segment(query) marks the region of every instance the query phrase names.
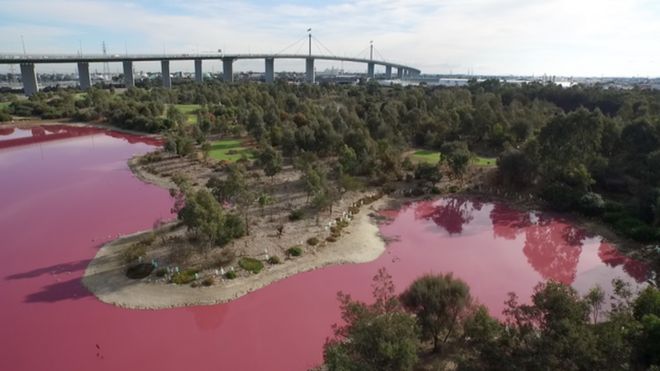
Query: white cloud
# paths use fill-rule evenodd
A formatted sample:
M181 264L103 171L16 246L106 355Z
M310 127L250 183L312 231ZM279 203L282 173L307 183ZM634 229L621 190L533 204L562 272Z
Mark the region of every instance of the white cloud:
M660 37L660 6L652 0L370 0L338 1L318 6L283 2L278 4L261 6L256 2L234 1L169 1L156 10L136 2L110 1L5 0L2 6L8 20L18 20L0 28L0 52L20 51L19 35L23 33L31 51L74 53L79 39L94 40L94 46L83 45L85 49L98 48L100 40L108 39L114 52L123 52L124 46L119 40L125 39L129 52L161 52L164 47L170 52L190 52L223 49L227 52L276 52L303 36L307 27L312 27L316 37L334 53L352 56L367 47L370 40L374 40L378 53L387 58L417 66L427 72L464 72L469 68L478 73L493 74L624 75L660 75L660 53L657 45ZM262 63L245 62L236 67L263 70ZM282 61L277 68L303 68L300 63Z

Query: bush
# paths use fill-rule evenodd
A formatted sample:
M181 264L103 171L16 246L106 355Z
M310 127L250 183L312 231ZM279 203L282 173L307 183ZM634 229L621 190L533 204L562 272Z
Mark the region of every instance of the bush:
M257 259L246 257L239 259L239 266L245 270L255 274L259 273L264 267L263 263Z
M271 256L268 260L268 263L272 265L280 264L281 262L279 257L275 256Z
M309 245L314 246L318 244L319 242L318 238L316 237L312 237L308 239L307 242Z
M129 264L137 260L141 257L146 257L146 246L139 242L134 244L133 244L126 248L122 253L122 258L125 263Z
M233 271L228 271L230 272L226 272L224 276L227 279L232 280L236 278L237 276L235 272Z
M245 235L246 230L244 222L242 218L238 215L232 213L225 216L222 227L219 233L218 239L215 241L221 246L226 244L233 239L239 238Z
M202 282L202 285L207 287L215 284L215 280L212 276L208 276L210 277L206 277Z
M419 163L415 169L414 174L415 178L418 180L430 181L431 182L436 183L440 181L442 177L442 175L439 170L437 164L431 164L423 162L424 163Z
M605 203L603 199L598 193L588 192L581 197L578 202L578 206L580 211L584 214L588 216L596 216L602 214L605 210Z
M228 265L232 262L233 262L236 257L234 250L232 250L228 248L223 248L221 252L220 251L220 256L217 258L216 263L217 266L220 267Z
M195 274L198 273L194 270L184 270L186 271L181 271L174 274L171 279L171 282L177 284L187 284L195 280Z
M297 221L302 219L304 215L303 211L299 209L295 210L293 210L289 215L288 217L290 221Z
M567 185L559 182L555 182L546 185L541 192L541 196L553 209L560 211L565 211L573 207L576 201L575 191Z
M155 275L158 277L164 277L166 275L167 271L165 268L158 268L160 269L156 270Z
M327 243L328 242L335 242L337 241L337 237L333 235L332 235L326 238Z
M146 277L150 275L154 269L154 266L150 263L140 263L129 267L126 272L126 277L133 279L141 279Z
M301 256L303 252L302 248L299 246L295 246L293 247L292 247L287 250L287 254L290 256L295 256L293 257Z

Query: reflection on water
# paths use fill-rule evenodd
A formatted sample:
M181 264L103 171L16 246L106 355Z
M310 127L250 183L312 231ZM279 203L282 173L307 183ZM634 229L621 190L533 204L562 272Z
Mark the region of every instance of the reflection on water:
M465 230L474 227L481 231L492 230L495 237L511 241L519 239L523 242L522 250L530 266L545 280L553 280L568 284L573 283L576 279L578 264L583 251L583 246L586 239L594 239L599 241L598 254L602 263L612 267L623 266L623 270L638 282L643 282L647 279L649 271L645 264L625 256L618 252L616 248L599 238L589 234L586 230L578 228L559 218L536 212L525 212L513 209L501 203L484 203L463 198L447 198L434 201L422 201L406 206L413 208L415 220L426 220L432 222L443 230L450 236L465 236ZM389 214L390 219L396 215Z
M622 267L624 273L637 282L645 282L650 272L645 264L622 255L611 245L598 236L594 236L562 219L544 213L519 211L500 203L487 203L458 197L411 203L397 211L388 211L387 215L391 220L386 229L396 234L402 244L415 240L444 250L441 260L452 262L442 265L453 271L460 270L465 260L486 259L492 256L491 264L497 264L500 260L515 271L500 274L515 274L530 268L538 274L538 280L553 280L572 285L581 273L597 269ZM607 282L596 282L606 287L617 274L616 270L611 270L600 277ZM415 228L420 221L440 228ZM524 255L524 260L518 260L519 251ZM472 249L480 249L480 254L473 254ZM413 220L407 219L406 214L412 214ZM450 242L445 237L454 237ZM507 243L498 243L498 238ZM487 236L492 232L494 238Z
M124 140L131 144L138 143L142 143L152 145L160 145L161 141L150 137L140 136L116 132L100 128L84 126L54 125L46 125L42 126L38 126L27 129L8 127L0 128L0 149L53 141L84 136L102 135Z

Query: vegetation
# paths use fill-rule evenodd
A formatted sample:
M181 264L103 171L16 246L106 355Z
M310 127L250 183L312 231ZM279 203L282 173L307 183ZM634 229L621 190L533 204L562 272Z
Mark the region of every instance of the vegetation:
M352 299L348 294L338 293L344 325L334 327L334 337L327 341L324 348L324 359L329 370L401 371L412 370L417 362L418 328L413 317L404 311L394 293L394 288L389 275L382 268L374 279L373 292L374 304L368 305Z
M583 298L571 287L552 281L538 284L529 304L520 304L512 292L507 300L503 322L491 317L485 307L474 304L470 299L469 289L466 284L450 275L427 275L418 279L397 298L394 294L394 288L389 276L381 269L374 279L374 304L370 305L352 300L349 296L339 293L343 324L334 326L334 337L327 341L324 350L325 364L329 370L392 370L433 369L440 364L452 364L460 370L636 370L657 369L660 364L660 289L649 286L636 297L629 286L621 281L613 281L614 293L612 309L608 311L603 310L605 295L601 288L593 288ZM447 346L436 347L440 340Z
M150 263L138 263L127 268L126 275L128 278L135 279L141 279L146 277L150 275L154 270L154 266Z
M171 280L171 282L178 285L187 284L193 282L196 278L196 276L198 272L194 270L186 270L182 271L176 272L172 275Z
M253 157L252 151L242 145L240 141L235 139L225 139L223 140L215 141L210 144L209 156L213 159L230 162L235 162L242 158L247 158L249 159Z
M263 263L259 260L253 258L245 257L244 257L239 260L239 266L245 270L252 273L257 274L261 271L264 267Z
M287 250L287 254L290 256L297 257L302 255L303 251L301 247L299 246L295 246L288 249Z

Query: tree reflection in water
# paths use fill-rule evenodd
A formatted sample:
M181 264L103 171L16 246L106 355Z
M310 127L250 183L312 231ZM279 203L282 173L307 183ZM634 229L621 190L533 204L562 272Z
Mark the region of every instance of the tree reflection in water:
M511 208L501 203L495 203L490 213L490 217L493 227L493 232L495 237L500 237L509 240L514 240L523 230L525 228L532 224L532 213L528 212L522 212Z
M601 242L598 251L598 255L602 261L609 266L614 267L621 265L623 265L623 270L638 282L643 282L648 278L649 272L649 267L644 263L623 255L613 246L605 242Z
M450 235L461 234L464 226L473 220L473 211L482 209L483 203L457 198L448 198L437 201L423 201L416 204L415 211L415 219L421 219L430 220L447 231Z

